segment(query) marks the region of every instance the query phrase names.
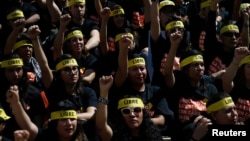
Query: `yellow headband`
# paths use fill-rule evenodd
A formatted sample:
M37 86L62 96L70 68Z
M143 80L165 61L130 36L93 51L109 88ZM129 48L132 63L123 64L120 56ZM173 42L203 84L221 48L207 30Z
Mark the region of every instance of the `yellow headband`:
M117 34L115 37L115 42L116 42L120 40L122 35L126 35L130 36L133 41L134 39L134 38L133 34L129 33L119 33L121 34Z
M62 119L77 119L77 114L75 110L65 110L63 111L56 111L51 113L50 118L51 120Z
M165 28L166 31L169 31L170 29L177 28L184 28L184 25L182 21L173 21L169 23L168 23Z
M128 62L128 68L132 67L136 65L145 65L145 61L144 58L140 57L132 59L131 58Z
M250 63L250 55L246 56L240 61L239 66L240 67L244 64Z
M112 10L109 16L110 17L118 15L124 15L125 14L124 9L120 8L118 9Z
M69 0L68 3L68 5L69 7L75 4L76 3L81 3L85 4L87 2L84 0Z
M16 10L12 12L7 15L7 20L9 20L17 18L24 18L24 15L22 11L20 10Z
M23 66L23 62L21 58L18 58L14 59L6 60L2 61L1 66L1 68L6 68L16 66Z
M169 0L163 0L165 1L161 1L159 5L159 9L160 11L162 7L163 8L165 6L175 6L175 3L173 1Z
M29 46L33 47L32 43L30 41L26 40L22 40L20 41L15 43L13 50L14 51L19 48L23 46Z
M233 106L235 105L231 97L227 97L215 103L210 105L209 107L208 105L206 112L209 113L217 111L222 109L226 107Z
M119 109L127 107L140 107L144 108L144 106L143 101L139 98L125 98L120 100L119 99L118 108Z
M240 6L240 11L247 8L248 7L250 7L250 3L242 3Z
M201 55L192 55L194 56L190 56L181 61L180 66L181 67L183 67L194 62L203 62L203 56Z
M10 118L12 117L9 117L8 114L7 116L5 112L1 107L0 110L0 117L4 120L6 121L7 120Z
M73 58L69 59L67 59L63 60L56 65L56 71L57 71L63 68L70 66L78 66L77 61Z
M206 0L208 1L201 2L200 7L200 9L202 9L206 7L209 7L211 4L211 0Z
M67 35L64 39L64 42L68 40L73 37L78 36L82 37L83 39L84 36L80 30L75 30L73 31L68 34Z
M230 31L239 33L239 29L237 25L229 24L231 25L223 26L220 31L220 35L226 32Z

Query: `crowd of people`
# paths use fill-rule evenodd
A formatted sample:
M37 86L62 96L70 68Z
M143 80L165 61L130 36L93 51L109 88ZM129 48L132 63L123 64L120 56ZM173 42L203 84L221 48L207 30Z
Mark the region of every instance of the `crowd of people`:
M173 141L190 141L211 140L208 129L210 125L249 125L250 113L250 35L250 2L246 0L7 0L0 4L0 98L0 141L121 141L162 141L166 136Z

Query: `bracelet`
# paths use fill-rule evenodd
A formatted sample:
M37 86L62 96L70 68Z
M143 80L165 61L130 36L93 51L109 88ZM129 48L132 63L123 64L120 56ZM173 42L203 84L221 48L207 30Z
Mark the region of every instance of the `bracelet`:
M102 103L106 105L109 103L109 100L100 96L98 99L98 102Z

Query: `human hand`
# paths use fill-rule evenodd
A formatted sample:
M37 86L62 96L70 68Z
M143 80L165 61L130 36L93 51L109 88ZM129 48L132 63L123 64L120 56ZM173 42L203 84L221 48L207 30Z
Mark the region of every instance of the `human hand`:
M111 11L109 7L104 7L106 8L101 9L100 14L100 18L101 16L102 21L108 21L110 13L111 13Z
M60 29L63 29L64 32L67 28L67 26L71 20L71 18L70 14L65 14L61 16L60 19Z
M15 131L14 132L14 137L15 141L28 141L29 139L30 134L29 133L27 130L17 130Z
M102 94L108 94L109 89L110 89L113 84L113 76L111 75L107 76L103 76L99 78L99 83L101 95ZM104 96L106 97L107 95Z
M19 93L18 86L14 85L12 86L10 86L6 93L6 101L11 104L11 105L19 102Z
M31 40L37 39L37 38L41 32L41 31L38 25L33 25L29 27L28 30L28 34Z
M192 135L192 139L193 138L197 140L200 140L201 139L207 134L208 130L208 126L211 125L212 125L212 124L211 120L201 115L197 117L196 117L194 121L195 126L196 124L196 129L195 127L194 131Z

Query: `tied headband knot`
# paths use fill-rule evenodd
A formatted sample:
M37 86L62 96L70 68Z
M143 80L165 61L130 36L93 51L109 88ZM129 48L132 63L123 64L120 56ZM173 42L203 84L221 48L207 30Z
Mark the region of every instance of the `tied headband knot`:
M231 97L227 97L223 99L208 106L207 109L207 113L209 113L217 111L222 109L226 107L233 106L235 105Z
M56 71L57 71L63 68L71 66L78 66L78 65L77 61L73 58L69 59L67 59L63 60L56 65Z
M120 100L119 100L118 104L118 108L116 109L119 109L127 107L139 107L144 108L144 104L142 100L139 98L124 98Z
M173 21L169 23L168 23L165 28L166 31L168 31L174 28L184 28L184 25L182 21Z
M16 66L23 66L23 62L21 58L14 58L16 59L11 59L2 61L1 66L1 68L6 68Z
M62 119L77 119L77 115L76 111L72 110L65 110L61 111L58 111L52 112L50 116L51 120Z

